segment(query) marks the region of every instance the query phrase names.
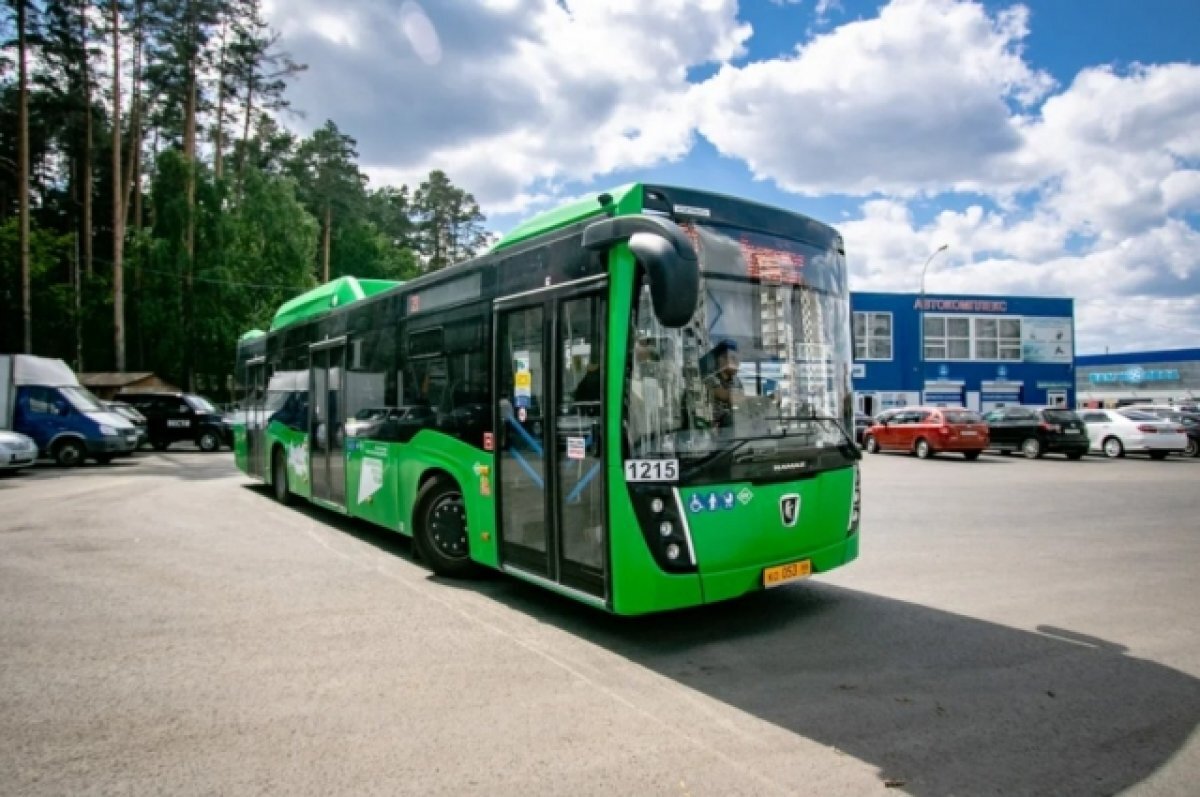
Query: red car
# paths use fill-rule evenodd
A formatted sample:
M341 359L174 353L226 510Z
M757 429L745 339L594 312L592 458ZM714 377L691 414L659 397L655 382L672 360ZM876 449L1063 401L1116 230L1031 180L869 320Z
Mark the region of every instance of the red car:
M979 414L962 408L911 407L887 411L879 415L864 436L864 447L870 454L882 451L901 451L915 453L919 458L926 459L942 452L960 452L969 460L976 460L989 443L989 430Z

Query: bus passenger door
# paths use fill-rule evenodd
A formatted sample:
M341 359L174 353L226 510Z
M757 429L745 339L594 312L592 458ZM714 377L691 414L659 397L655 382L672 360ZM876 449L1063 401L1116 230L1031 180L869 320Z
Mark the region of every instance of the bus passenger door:
M511 302L497 301L495 325L496 401L495 412L498 528L503 566L601 604L607 597L608 540L605 515L603 334L606 304L604 294L592 285L588 291L560 289Z
M266 384L266 358L257 358L247 363L247 374L246 397L243 407L246 438L247 466L247 474L265 480L266 469L264 449Z
M316 344L310 348L310 399L309 432L310 472L313 498L344 508L345 500L344 425L342 393L345 345L344 338L335 341Z

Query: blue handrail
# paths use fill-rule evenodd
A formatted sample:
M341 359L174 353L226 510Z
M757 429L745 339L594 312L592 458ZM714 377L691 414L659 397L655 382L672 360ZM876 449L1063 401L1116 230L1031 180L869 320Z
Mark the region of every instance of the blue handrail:
M602 463L596 462L581 478L567 495L565 500L569 503L575 503L579 501L583 492L594 478L600 473ZM538 458L544 459L544 450L539 441L535 438L522 426L512 418L506 418L505 421L529 447ZM536 471L522 453L515 447L508 447L509 451L517 463L526 473L539 489L545 490L545 483L543 477ZM593 436L589 434L585 439L585 447L590 448L593 443Z

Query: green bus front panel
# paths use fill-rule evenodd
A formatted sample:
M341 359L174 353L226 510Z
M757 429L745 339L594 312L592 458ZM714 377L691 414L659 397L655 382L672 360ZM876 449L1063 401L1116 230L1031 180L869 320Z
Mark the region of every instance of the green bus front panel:
M620 614L640 614L722 601L762 589L765 568L806 560L810 561L813 574L829 571L857 558L859 535L848 533L855 475L852 467L802 480L766 485L739 483L679 489L680 500L690 531L698 573L682 575L664 573L651 554L620 481L612 497L612 536L613 610ZM780 503L785 496L799 496L799 509L796 525L789 527L781 520ZM731 496L734 504L726 508Z
M680 501L688 523L702 583L705 603L727 599L762 587L764 568L809 559L814 574L840 566L857 556L857 535L848 536L856 470L848 467L801 480L761 485L743 483L680 489ZM794 525L785 524L782 507L785 500L798 502Z

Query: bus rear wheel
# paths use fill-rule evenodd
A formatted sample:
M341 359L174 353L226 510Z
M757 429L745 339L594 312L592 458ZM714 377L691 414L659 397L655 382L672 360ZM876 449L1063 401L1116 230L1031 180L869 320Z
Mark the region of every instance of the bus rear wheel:
M469 577L476 569L469 555L469 542L466 510L461 488L452 480L442 475L427 481L421 489L417 498L415 516L414 540L420 554L432 570L439 575L456 578Z
M276 448L272 460L272 488L275 499L285 507L291 503L292 497L288 484L286 458L282 448Z

